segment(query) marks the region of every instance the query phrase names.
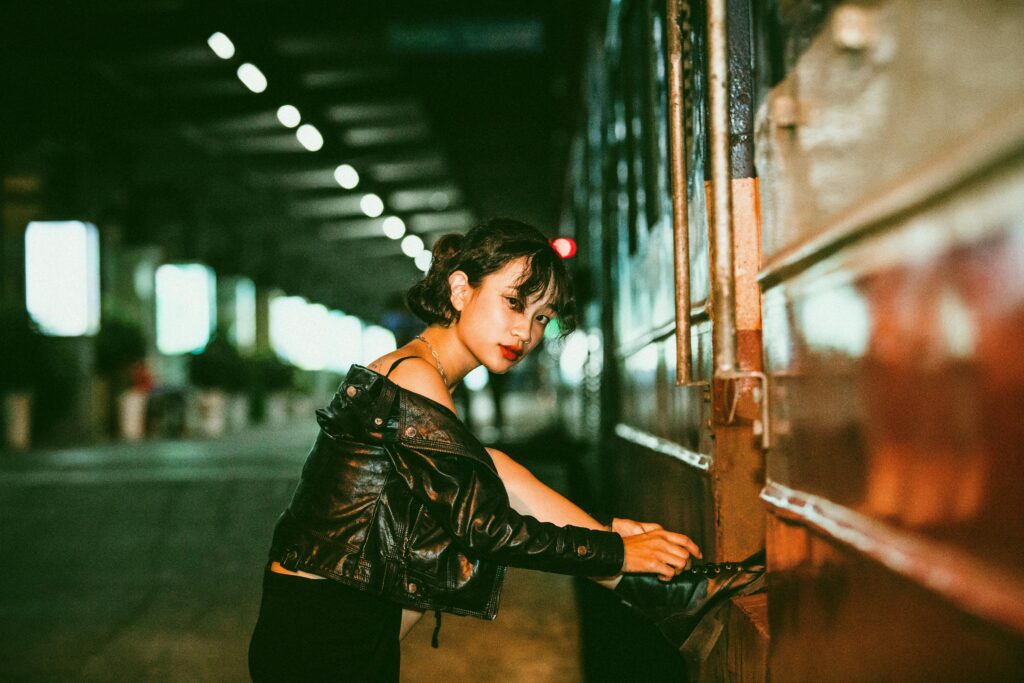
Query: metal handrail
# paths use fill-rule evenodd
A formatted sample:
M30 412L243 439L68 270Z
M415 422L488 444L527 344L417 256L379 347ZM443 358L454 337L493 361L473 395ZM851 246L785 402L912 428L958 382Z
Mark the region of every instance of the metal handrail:
M753 395L760 406L760 418L754 422L755 435L759 437L763 449L771 448L771 434L768 379L763 372L741 371L737 364L736 310L732 202L732 171L730 163L730 143L728 38L726 0L709 0L707 7L708 45L708 71L710 110L712 193L713 218L710 245L713 274L712 305L712 326L715 379L730 381L752 378L760 382L760 390Z
M708 45L708 71L710 110L712 193L713 220L710 246L714 288L712 293L713 321L714 373L716 377L734 376L737 370L736 354L735 277L733 263L733 235L731 189L729 95L726 0L709 0L707 7Z
M668 98L670 169L673 217L673 233L675 276L675 296L676 384L688 386L692 381L690 252L687 189L686 145L684 119L683 82L683 44L679 22L681 0L667 0Z

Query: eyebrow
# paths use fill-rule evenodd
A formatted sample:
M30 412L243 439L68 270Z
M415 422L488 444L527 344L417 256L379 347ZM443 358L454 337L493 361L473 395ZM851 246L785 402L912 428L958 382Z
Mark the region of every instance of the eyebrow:
M559 309L551 303L547 303L542 307L552 314L548 317L557 317L559 314ZM504 295L511 296L518 299L522 298L519 294L517 289L513 286L507 286Z
M558 309L551 304L546 304L537 312L545 312L550 313L549 317L556 317L558 314Z

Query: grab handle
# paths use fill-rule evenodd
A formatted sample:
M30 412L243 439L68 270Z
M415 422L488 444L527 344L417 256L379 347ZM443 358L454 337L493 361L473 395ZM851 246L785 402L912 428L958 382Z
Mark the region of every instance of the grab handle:
M692 381L690 251L688 211L686 151L683 92L683 43L679 21L680 10L683 0L667 0L668 95L670 173L673 216L673 227L675 299L676 379L677 385L689 385Z

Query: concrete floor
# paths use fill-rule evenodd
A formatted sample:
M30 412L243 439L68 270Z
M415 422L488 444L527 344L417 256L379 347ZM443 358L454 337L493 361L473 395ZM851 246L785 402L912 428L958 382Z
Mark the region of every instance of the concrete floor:
M0 587L0 678L9 681L247 681L246 647L258 607L261 572L274 520L287 502L315 430L313 422L285 429L260 429L214 441L176 441L0 455L0 554L4 561ZM493 622L445 615L440 650L429 647L433 619L429 614L403 642L403 682L460 681L472 678L501 681L579 682L579 628L570 578L513 570L508 580L499 617Z

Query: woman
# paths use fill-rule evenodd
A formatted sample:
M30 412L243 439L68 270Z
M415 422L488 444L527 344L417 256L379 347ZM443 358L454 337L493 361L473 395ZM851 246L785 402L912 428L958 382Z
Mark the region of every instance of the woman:
M292 500L275 527L259 619L250 644L250 671L254 680L317 680L398 681L399 641L427 609L436 612L435 647L441 611L494 619L506 565L589 577L627 597L634 604L664 605L666 598L696 614L716 590L693 579L656 585L655 575L666 582L687 569L699 549L688 537L648 524L616 519L607 527L546 486L501 451L482 447L457 417L450 392L471 370L482 364L494 373L506 373L539 343L546 325L557 316L565 334L575 327L571 285L563 263L540 232L516 221L498 218L461 235L446 235L435 244L430 272L407 293L409 308L429 326L413 341L363 367L354 365L328 407L316 412L320 430ZM622 572L640 572L635 581L620 584Z

